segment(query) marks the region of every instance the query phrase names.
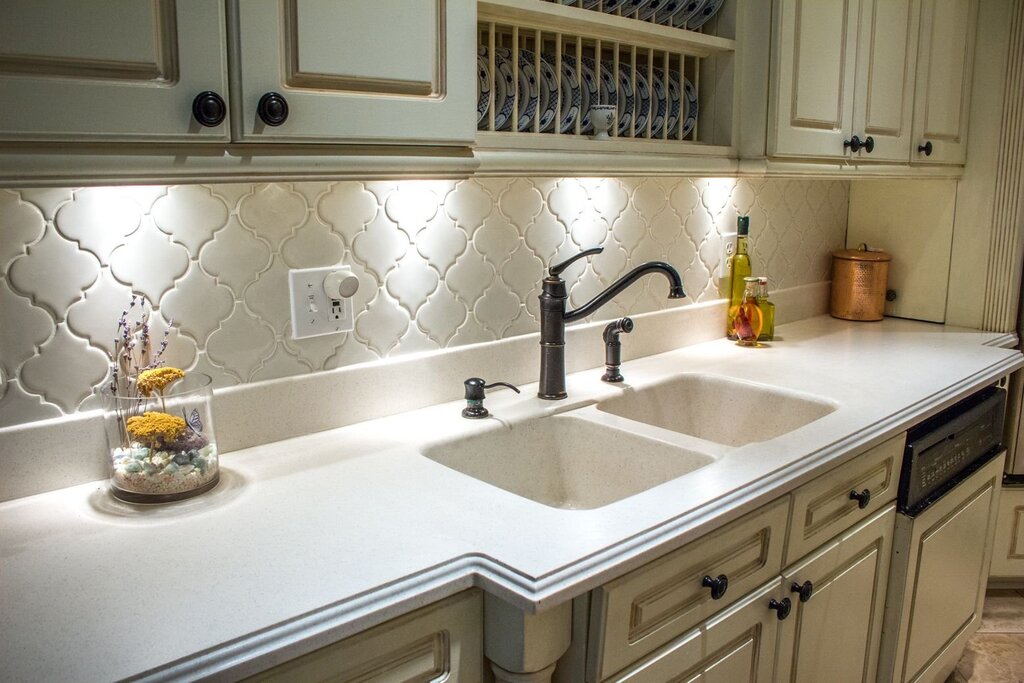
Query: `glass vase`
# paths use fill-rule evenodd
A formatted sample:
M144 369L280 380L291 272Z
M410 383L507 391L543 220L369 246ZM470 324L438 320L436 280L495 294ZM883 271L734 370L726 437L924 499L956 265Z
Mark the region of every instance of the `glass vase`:
M202 373L191 372L160 394L155 392L149 396L119 394L108 391L104 392L106 404L104 419L112 466L110 489L114 497L131 503L164 503L196 496L213 488L219 480L218 455L210 406L212 395L212 378Z

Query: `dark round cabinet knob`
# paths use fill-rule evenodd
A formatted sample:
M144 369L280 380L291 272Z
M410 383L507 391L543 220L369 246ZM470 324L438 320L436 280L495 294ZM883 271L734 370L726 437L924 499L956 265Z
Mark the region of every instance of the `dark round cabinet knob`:
M801 584L794 582L791 584L790 591L797 594L801 603L806 603L813 596L813 586L812 582L808 580Z
M257 114L264 123L269 126L281 126L287 119L289 111L287 102L283 96L275 92L267 92L260 99L257 106Z
M859 152L863 145L862 141L860 139L857 135L853 135L851 139L844 141L844 148L848 148L855 153Z
M777 617L779 621L785 620L789 615L793 604L789 598L784 598L780 601L773 599L770 600L768 608L777 611Z
M849 492L849 498L858 502L858 508L863 509L867 507L870 502L871 494L869 489L865 489L860 492L854 490Z
M926 141L923 145L919 145L917 149L919 153L922 153L926 156L930 156L933 151L933 145L931 141Z
M872 153L875 147L875 142L872 136L867 136L863 144L864 149L868 154Z
M898 292L894 289L887 289L885 297L886 301L891 302L896 301L898 297Z
M722 574L715 578L709 575L705 575L702 580L702 586L707 587L711 589L711 595L712 599L717 600L721 598L725 595L728 588L728 579L726 575Z
M222 97L217 93L213 91L205 91L198 94L194 99L192 105L192 114L196 121L203 126L208 127L214 127L220 125L226 117L226 105Z

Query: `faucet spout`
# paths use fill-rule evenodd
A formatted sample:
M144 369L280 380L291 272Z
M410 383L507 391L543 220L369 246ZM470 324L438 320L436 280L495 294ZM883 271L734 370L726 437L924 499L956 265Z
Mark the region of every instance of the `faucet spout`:
M655 261L639 265L611 285L605 290L596 296L590 301L576 309L564 312L563 317L564 322L573 322L579 319L589 316L640 278L650 273L661 272L669 281L669 298L673 300L686 297L680 275L673 266L665 262Z
M669 298L684 298L685 294L679 274L670 264L659 261L649 262L636 267L587 303L574 310L566 310L568 295L565 283L560 276L563 270L577 260L601 252L600 247L577 254L564 262L550 268L548 275L542 282L542 292L540 296L541 328L540 340L541 350L540 378L538 396L543 399L556 400L566 398L564 356L565 339L564 334L566 324L590 315L640 278L649 273L661 272L669 281Z

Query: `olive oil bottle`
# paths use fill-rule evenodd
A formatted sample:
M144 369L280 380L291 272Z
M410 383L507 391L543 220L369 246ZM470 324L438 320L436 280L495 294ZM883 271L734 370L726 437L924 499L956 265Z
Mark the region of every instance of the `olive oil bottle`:
M772 341L774 337L775 311L775 304L768 299L768 278L761 275L758 279L758 289L757 302L762 314L762 327L761 332L758 337L758 341Z
M734 327L734 312L743 301L746 278L751 276L751 265L747 250L747 242L749 230L749 216L738 216L737 221L737 237L735 254L731 257L730 299L726 333L728 338L735 340L737 338Z

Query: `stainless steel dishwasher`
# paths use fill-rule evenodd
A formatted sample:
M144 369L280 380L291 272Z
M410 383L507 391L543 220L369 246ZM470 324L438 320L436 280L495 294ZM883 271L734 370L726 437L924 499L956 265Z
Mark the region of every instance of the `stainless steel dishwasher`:
M992 385L968 397L908 431L900 483L893 553L884 618L878 682L943 682L959 661L967 641L979 626L990 562L1005 451L1001 444L1006 397L1003 390Z

